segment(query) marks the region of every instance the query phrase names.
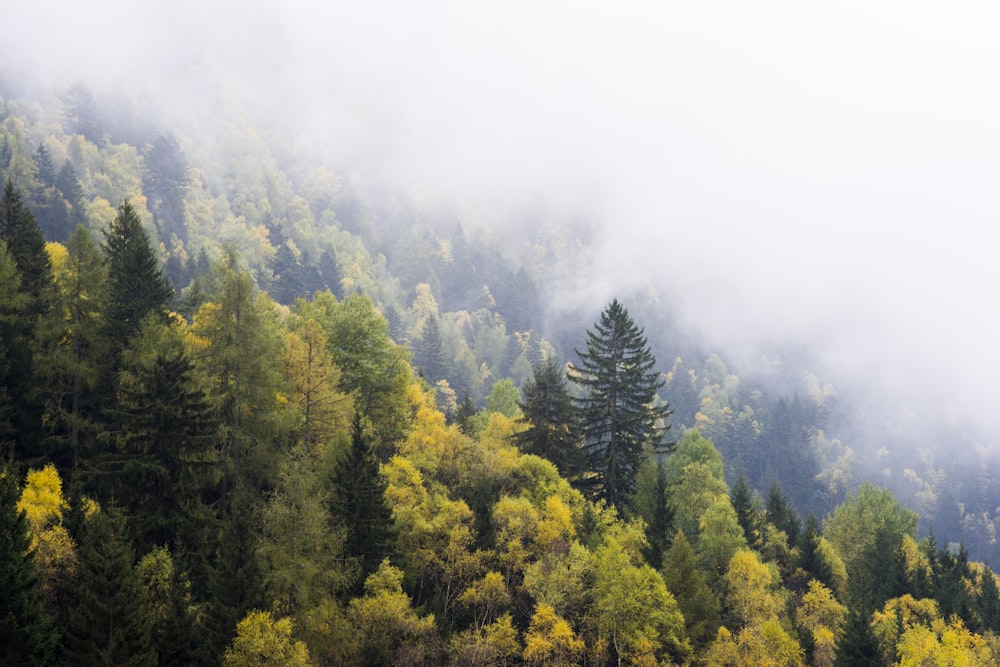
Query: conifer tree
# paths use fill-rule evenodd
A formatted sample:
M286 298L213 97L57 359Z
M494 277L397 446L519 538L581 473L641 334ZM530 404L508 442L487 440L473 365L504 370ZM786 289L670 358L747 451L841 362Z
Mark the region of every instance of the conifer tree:
M387 484L381 473L379 461L366 439L360 414L355 414L352 426L350 448L338 462L334 472L331 506L334 519L342 524L346 530L345 551L351 557L357 559L361 573L357 583L362 584L366 577L377 570L380 563L393 553L396 535L393 523L392 510L385 496Z
M752 546L757 544L758 537L757 519L753 504L753 498L744 471L741 469L733 486L730 493L730 499L748 545Z
M527 427L516 435L517 443L523 452L538 455L554 463L562 476L571 481L581 474L584 468L583 451L577 436L574 407L562 374L554 362L549 359L535 367L533 377L522 389L524 399L518 403L523 415L519 420Z
M673 539L670 547L664 557L662 574L667 587L674 596L684 617L687 634L697 649L705 647L712 641L721 622L719 600L709 585L705 571L699 567L696 553L682 530L679 530Z
M16 316L9 319L2 333L2 344L5 349L6 363L5 389L10 397L17 397L10 414L10 424L17 436L17 458L23 461L35 461L44 454L36 447L41 440L42 401L40 397L34 357L38 347L36 337L41 319L52 310L54 287L50 258L46 250L44 237L34 217L22 202L20 194L8 178L0 208L0 240L6 243L7 250L17 269L24 301Z
M108 340L117 348L116 359L120 358L120 353L137 332L143 319L151 313L165 314L165 310L174 293L163 272L148 235L131 203L126 200L120 205L116 216L105 233L103 248L108 267L108 301L105 311Z
M818 520L811 512L807 517L804 528L799 540L799 554L798 565L812 577L828 588L833 588L833 573L830 565L820 551L820 543L821 537Z
M664 382L653 369L656 362L641 328L636 325L626 310L616 299L605 308L593 330L587 330L586 352L576 351L581 363L571 370L570 379L587 393L576 402L589 465L593 474L588 484L592 493L605 499L621 511L626 507L628 496L634 487L635 478L646 445L658 451L664 450L663 437L666 427L661 422L671 413L667 405L655 405L658 390Z
M78 578L71 596L70 612L65 637L64 657L67 665L109 665L152 666L158 663L151 636L151 616L147 598L141 587L135 570L134 553L126 534L125 518L120 509L111 507L96 514L87 521L81 542Z
M16 666L51 665L56 636L51 619L46 612L38 573L30 548L27 523L24 512L17 509L19 494L15 477L11 470L3 468L0 472L0 593L0 643L3 647L2 664Z
M871 619L869 613L853 606L849 611L847 619L836 643L836 650L835 667L885 667L881 651L875 635L870 623Z

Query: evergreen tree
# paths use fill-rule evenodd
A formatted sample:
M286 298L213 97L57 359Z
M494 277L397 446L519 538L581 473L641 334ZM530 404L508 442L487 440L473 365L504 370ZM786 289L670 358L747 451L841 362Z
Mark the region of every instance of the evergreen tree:
M82 666L103 665L153 666L157 664L157 657L152 642L151 611L136 574L133 549L127 538L125 518L120 509L111 507L96 514L87 521L81 542L79 568L76 584L71 594L70 614L65 632L65 664Z
M797 543L800 526L797 515L789 502L782 493L777 481L772 481L766 503L766 508L768 519L776 528L784 532L787 536L789 545L793 545Z
M846 622L838 638L836 645L836 658L834 663L835 667L885 667L878 641L870 624L870 614L856 607L851 607Z
M350 448L337 464L333 476L331 508L334 519L346 528L345 549L346 553L357 560L360 567L359 585L377 569L381 561L393 553L396 535L393 523L392 512L385 495L387 484L381 473L379 461L365 438L360 414L356 414L353 421Z
M209 596L206 621L207 639L213 655L220 657L236 632L237 623L251 610L267 608L263 585L263 576L257 556L258 536L262 529L258 507L245 489L242 487L230 496L226 515L222 517L223 532L219 540L216 559L209 583Z
M17 509L20 492L12 470L2 469L0 473L0 593L0 642L3 652L0 663L13 666L51 665L56 637L51 619L46 612L37 569L30 548L27 523L24 512Z
M86 204L84 193L73 166L68 159L59 170L56 177L56 185L70 208L69 217L69 224L71 229L87 223Z
M174 293L160 266L149 237L133 207L127 200L118 207L117 214L106 233L103 248L108 267L108 303L105 310L108 340L116 347L115 359L120 359L121 352L139 330L142 320L151 313L165 314L165 310Z
M756 513L753 504L753 498L744 471L741 469L733 486L730 493L730 499L738 521L743 530L747 545L754 546L758 541L758 530Z
M696 553L682 530L678 530L669 549L664 556L662 574L667 587L674 596L683 615L687 633L697 650L703 648L714 639L721 621L719 600L709 585L706 573L699 567Z
M194 368L183 343L184 332L175 327L166 327L154 319L147 319L125 355L118 391L119 400L117 454L115 462L116 497L125 501L137 547L144 552L157 545L192 548L199 548L200 526L205 520L202 495L212 482L217 464L214 455L215 422L210 404L194 373Z
M6 243L7 250L16 267L24 300L15 317L10 317L2 333L2 345L6 353L6 367L5 388L8 396L16 399L10 411L10 423L17 437L17 458L23 462L34 461L44 454L37 448L41 438L41 420L43 408L38 385L34 357L38 347L36 339L40 320L51 312L55 292L50 258L45 248L45 240L34 217L22 202L20 194L8 179L0 209L0 240Z
M414 363L423 371L424 377L432 384L442 379L446 379L450 374L451 363L446 354L437 317L431 316L426 320L419 343L416 347Z
M654 454L648 458L639 476L639 482L634 501L636 513L644 520L647 545L643 549L644 556L651 567L658 570L662 568L664 555L670 546L672 537L675 530L674 509L668 498L668 482L665 462L661 457Z
M550 359L534 367L533 377L522 389L524 399L518 403L523 416L518 420L527 427L516 435L516 442L523 452L538 455L554 463L562 476L569 480L575 480L584 470L583 451L576 433L574 407L563 376L556 364Z
M654 404L663 381L654 370L655 358L649 348L642 329L636 325L626 310L616 299L605 308L594 330L587 330L586 352L576 351L581 364L571 370L570 379L585 391L586 395L576 401L586 451L592 474L587 483L592 494L605 499L620 511L624 510L646 445L658 451L663 449L664 420L670 413L668 406Z
M981 583L975 601L975 605L977 621L977 629L981 632L985 631L996 632L1000 631L1000 590L997 585L995 574L986 563L981 574Z
M19 384L16 376L11 376L11 367L17 368L16 362L19 347L24 341L17 335L29 297L21 291L21 279L16 264L8 251L5 243L0 239L0 444L5 452L12 447L16 439L16 422L18 411L18 404L13 397Z
M187 163L176 139L168 134L160 134L144 152L144 162L143 177L144 191L148 196L150 207L160 225L162 238L169 239L172 234L183 242L187 242L184 199L188 185L189 171Z
M799 554L798 565L812 577L828 588L833 588L833 573L830 565L819 550L821 537L818 520L811 512L807 517L804 529L799 540Z

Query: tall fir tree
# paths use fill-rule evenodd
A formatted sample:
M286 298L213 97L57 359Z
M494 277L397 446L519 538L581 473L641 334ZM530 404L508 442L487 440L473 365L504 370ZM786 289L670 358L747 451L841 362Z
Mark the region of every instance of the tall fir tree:
M0 469L0 592L0 643L3 647L0 663L13 666L40 666L52 664L57 636L51 619L46 612L38 572L30 547L27 522L24 512L17 508L20 493L15 475L11 469Z
M152 619L147 597L141 587L136 572L133 548L127 537L125 517L119 508L110 507L87 519L80 547L79 569L75 586L71 594L70 613L64 637L64 664L75 666L107 665L152 666L157 664L157 657L152 642Z
M345 551L359 563L360 575L357 580L360 588L367 576L375 571L383 560L394 552L396 534L393 522L392 510L385 496L387 484L381 473L379 460L366 439L360 414L356 414L352 424L350 448L337 463L333 477L331 504L332 515L346 530Z
M587 484L592 494L605 499L620 511L626 509L645 447L650 446L658 452L670 449L662 440L667 427L663 422L671 412L666 404L656 405L657 391L664 383L659 374L653 370L656 362L642 329L637 326L625 308L616 300L611 301L592 330L587 330L586 351L576 351L581 363L572 368L569 378L586 393L576 403L591 475Z
M22 462L35 462L45 455L41 447L43 402L40 393L34 358L39 347L36 338L40 321L51 312L55 292L50 258L46 250L44 237L34 217L24 204L19 193L8 178L0 208L0 241L4 241L19 274L20 288L25 300L17 317L10 319L2 334L6 357L6 369L5 388L9 396L16 399L10 411L10 422L16 436L16 457Z
M869 613L853 606L849 611L846 621L837 638L836 647L835 667L885 667L880 647L870 623L871 618Z
M574 406L563 376L556 364L550 359L534 367L533 378L522 387L523 400L518 403L523 415L519 420L526 427L514 437L523 452L540 456L554 463L562 476L569 480L574 480L583 472L585 465L583 453L577 433Z
M108 268L108 301L105 311L108 339L115 348L114 358L120 361L120 355L134 335L138 332L143 319L152 313L165 314L167 305L173 297L173 290L163 272L149 237L138 215L130 202L126 200L118 208L117 214L106 231L103 249Z

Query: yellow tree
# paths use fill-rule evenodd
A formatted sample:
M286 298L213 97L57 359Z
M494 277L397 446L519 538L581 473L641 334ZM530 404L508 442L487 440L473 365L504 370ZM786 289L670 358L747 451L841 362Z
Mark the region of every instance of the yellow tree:
M287 618L275 620L269 612L256 610L251 612L238 624L236 636L225 652L224 663L225 667L253 667L264 665L271 667L308 667L312 665L306 645L292 637L293 626L291 620Z
M316 455L332 440L336 433L346 429L350 407L350 399L337 389L340 378L339 370L334 366L332 356L327 348L327 337L323 329L315 319L309 317L294 330L286 335L285 373L289 381L289 400L298 410L301 421L302 441L310 453Z
M574 632L569 623L558 615L551 605L540 602L537 606L526 634L523 658L526 664L533 666L567 667L581 663L585 649L585 644Z
M69 509L62 492L62 482L55 467L50 464L39 470L29 470L17 507L17 511L24 511L28 522L29 534L36 561L42 574L42 588L50 605L55 603L64 585L71 579L77 568L78 552L76 543L62 524L63 511Z
M802 603L797 612L797 619L799 624L810 631L814 643L813 664L817 667L832 667L834 660L836 639L845 621L847 612L846 608L837 601L830 590L817 580L810 580L807 593L803 596Z

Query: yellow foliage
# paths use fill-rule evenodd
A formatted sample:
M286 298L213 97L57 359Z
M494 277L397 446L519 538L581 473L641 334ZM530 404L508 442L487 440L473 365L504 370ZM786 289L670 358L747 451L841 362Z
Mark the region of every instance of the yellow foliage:
M727 598L729 605L737 619L745 626L762 623L776 618L781 608L781 599L772 592L773 579L771 570L760 560L755 552L745 548L737 551L731 559L725 577L727 585Z
M17 506L18 511L24 511L31 529L33 533L37 533L49 527L60 523L62 519L62 510L70 508L63 498L62 489L62 483L57 471L52 464L48 464L41 470L32 470L28 472L25 486Z
M898 662L899 667L988 667L994 664L989 646L985 639L969 632L957 617L947 626L942 619L936 619L929 627L922 625L914 626L904 632L897 646Z
M45 245L45 250L49 258L53 274L57 276L64 272L68 255L68 249L63 245L56 242L47 242Z
M544 603L539 603L533 616L525 638L525 645L523 656L525 663L529 665L551 665L557 667L563 667L580 664L585 647L583 640L577 637L568 623L557 615L553 607Z
M269 611L254 611L250 612L237 626L237 634L225 652L224 665L228 667L249 667L266 664L270 667L307 667L312 665L306 645L292 637L292 621L286 617L275 621Z

